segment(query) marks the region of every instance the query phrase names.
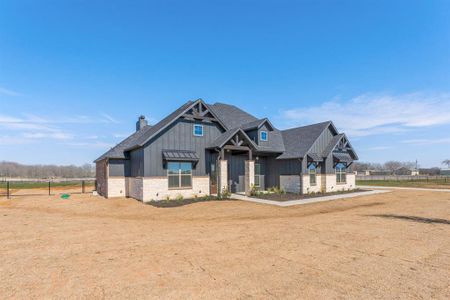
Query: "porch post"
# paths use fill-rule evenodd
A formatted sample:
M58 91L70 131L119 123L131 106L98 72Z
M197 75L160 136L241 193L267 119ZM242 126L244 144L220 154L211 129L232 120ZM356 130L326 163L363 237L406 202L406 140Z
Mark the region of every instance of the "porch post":
M219 162L219 185L218 194L222 194L223 191L227 191L228 189L228 167L227 160L223 159L220 159Z
M248 197L249 196L251 192L251 190L255 183L255 161L253 160L246 160L245 163L245 176L244 174L245 193Z

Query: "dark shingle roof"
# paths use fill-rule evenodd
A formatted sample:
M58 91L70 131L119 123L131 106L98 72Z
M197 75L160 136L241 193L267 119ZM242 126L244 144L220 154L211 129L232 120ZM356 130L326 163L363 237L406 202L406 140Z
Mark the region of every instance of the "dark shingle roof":
M221 103L216 103L209 106L215 114L222 122L228 129L232 129L240 127L245 124L259 120L257 118L240 109L235 106Z
M334 152L332 156L340 162L351 163L353 160L349 153Z
M188 101L183 105L156 124L153 126L143 134L136 138L134 143L125 149L126 150L131 150L131 149L143 146L145 143L158 133L164 128L176 120L176 118L192 105L195 102L191 101Z
M331 121L324 122L301 127L299 127L281 131L282 136L284 142L285 152L276 159L280 159L303 158L323 131L331 124Z
M257 149L257 145L247 136L243 130L239 128L234 128L236 129L232 129L225 132L216 139L209 147L209 148L213 148L217 147L220 148L234 136L235 134L240 132L247 140L252 146L252 148Z
M255 121L250 122L242 125L240 127L245 131L253 129L256 129L260 127L265 123L267 123L272 130L273 128L273 126L267 118L262 118L264 119L259 119Z
M146 125L140 130L135 132L112 148L101 156L95 160L95 162L100 161L106 158L116 158L123 159L125 158L124 151L126 149L135 144L137 139L138 139L146 133L146 132L152 128L152 126Z

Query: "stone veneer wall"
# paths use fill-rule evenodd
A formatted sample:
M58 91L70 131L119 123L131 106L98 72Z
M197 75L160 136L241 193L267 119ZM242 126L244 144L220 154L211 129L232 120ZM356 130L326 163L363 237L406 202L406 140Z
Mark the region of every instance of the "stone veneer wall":
M255 182L255 161L253 160L246 160L245 162L244 185L245 193L246 195L250 195L252 187L254 186Z
M108 180L108 186L107 184L108 191L107 196L108 198L113 197L125 197L126 195L126 182L125 177L109 177Z
M190 198L206 196L210 194L210 180L208 176L192 176L192 188L184 189L168 189L168 177L146 177L142 179L142 184L136 183L138 184L133 185L133 191L131 191L131 184L129 193L130 197L142 197L141 199L135 198L145 202L155 200L174 199L180 196L184 198ZM142 196L140 193L140 189L142 189Z
M99 195L106 197L108 196L107 193L107 168L106 159L105 159L96 163L96 178L97 184L96 189Z
M220 183L219 189L220 187L219 191L229 190L228 189L228 167L227 160L219 160L219 185Z
M143 178L141 177L126 177L126 188L127 186L126 196L129 197L142 201L143 201Z
M340 184L336 183L336 175L334 174L329 174L323 175L322 173L322 176L326 176L326 182L325 186L326 188L326 192L334 192L338 191L351 190L356 188L355 179L355 174L353 173L350 173L346 174L346 183L344 184Z
M280 188L284 189L286 192L293 193L299 193L301 189L300 175L280 175Z
M316 174L316 183L315 185L311 185L310 183L310 179L309 174L307 175L303 175L302 178L303 182L302 183L302 193L305 194L321 192L323 191L322 186L322 178L321 174Z

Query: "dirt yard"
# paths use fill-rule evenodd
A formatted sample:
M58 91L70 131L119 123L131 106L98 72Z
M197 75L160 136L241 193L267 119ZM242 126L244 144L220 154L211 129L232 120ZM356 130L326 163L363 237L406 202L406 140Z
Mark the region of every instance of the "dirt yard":
M238 201L206 202L174 208L157 208L129 199L107 200L89 195L75 195L65 201L56 196L23 196L10 200L0 199L0 299L62 298L93 299L110 298L241 299L246 298L321 299L325 298L358 299L388 298L407 299L450 299L450 193L397 191L391 193L284 208Z

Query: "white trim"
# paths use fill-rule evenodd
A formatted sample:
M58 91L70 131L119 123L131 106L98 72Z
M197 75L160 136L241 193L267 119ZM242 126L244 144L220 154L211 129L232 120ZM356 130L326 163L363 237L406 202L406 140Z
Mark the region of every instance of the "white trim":
M204 134L204 129L203 125L199 124L194 124L193 127L193 135L198 137L202 137ZM195 133L196 126L202 127L201 128L201 134L196 134L196 131Z
M260 141L268 141L268 132L266 131L260 131ZM266 139L263 139L262 136L263 133L267 134L266 135Z

